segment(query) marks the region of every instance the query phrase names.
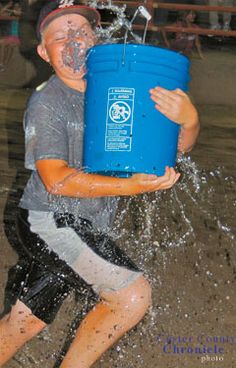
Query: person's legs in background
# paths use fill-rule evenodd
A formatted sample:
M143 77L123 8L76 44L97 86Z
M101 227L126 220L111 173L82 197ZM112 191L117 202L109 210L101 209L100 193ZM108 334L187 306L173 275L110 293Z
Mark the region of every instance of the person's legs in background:
M231 29L230 26L231 19L232 13L228 13L224 12L223 15L223 24L222 29L227 31ZM222 5L226 7L233 7L234 5L234 1L232 0L223 0Z
M221 28L219 22L219 16L218 12L212 11L210 11L209 14L210 28L214 30L220 29ZM216 6L220 5L219 2L219 0L209 0L209 6Z
M213 29L217 30L217 29L230 30L230 25L232 13L228 12L221 12L223 21L222 28L219 22L219 13L217 12L211 11L209 14L210 25L211 29ZM234 6L234 0L209 0L209 5L212 6L219 6L230 7Z

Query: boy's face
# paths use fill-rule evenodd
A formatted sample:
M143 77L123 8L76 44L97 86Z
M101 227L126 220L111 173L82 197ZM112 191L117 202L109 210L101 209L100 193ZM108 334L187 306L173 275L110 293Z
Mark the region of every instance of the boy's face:
M43 31L41 44L38 47L38 53L43 59L51 64L59 78L65 79L82 79L85 73L85 59L86 51L95 44L96 40L95 35L87 19L78 14L65 14L51 21L47 27Z

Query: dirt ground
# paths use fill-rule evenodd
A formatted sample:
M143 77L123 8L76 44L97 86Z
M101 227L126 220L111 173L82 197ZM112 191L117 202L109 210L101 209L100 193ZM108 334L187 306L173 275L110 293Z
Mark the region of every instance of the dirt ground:
M213 104L210 96L204 103L198 104L202 125L202 129L198 144L191 155L197 166L197 170L179 165L182 172L182 180L173 193L163 193L159 201L151 195L122 201L117 222L117 229L121 229L118 240L139 266L143 268L152 285L153 291L153 306L142 322L124 337L95 364L95 368L144 368L198 368L202 367L227 368L234 368L236 360L236 296L235 292L236 272L235 224L236 190L235 186L236 170L236 107L231 104ZM22 116L25 103L30 91L26 90L0 90L0 138L1 144L0 229L1 245L0 250L1 288L0 292L1 310L3 309L3 293L9 268L16 262L17 256L11 245L14 241L14 215L19 195L28 174L23 167L24 150L22 125ZM10 368L57 367L73 334L71 330L77 324L88 305L85 294L83 301L79 300L76 295L70 295L63 305L54 323L27 344L5 367ZM234 55L224 55L214 52L215 63L212 67L223 67L217 72L224 73L225 64L218 61L230 56L234 64ZM232 82L227 79L221 89L222 94L228 93L227 85ZM198 189L191 175L196 170L198 176ZM212 57L212 52L206 53L206 64ZM206 87L210 90L209 80L205 78Z

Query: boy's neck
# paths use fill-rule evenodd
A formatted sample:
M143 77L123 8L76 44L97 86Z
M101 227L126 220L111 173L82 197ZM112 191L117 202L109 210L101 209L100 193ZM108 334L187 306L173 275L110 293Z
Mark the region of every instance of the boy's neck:
M60 78L64 83L67 86L71 88L80 92L85 92L86 86L86 80L82 79L84 78L78 79L71 80L73 79Z

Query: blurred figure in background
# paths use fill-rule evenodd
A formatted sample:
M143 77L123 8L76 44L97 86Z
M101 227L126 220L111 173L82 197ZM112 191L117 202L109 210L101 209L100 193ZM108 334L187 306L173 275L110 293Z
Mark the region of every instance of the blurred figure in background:
M223 21L222 25L220 24L219 19L219 14L220 13L211 11L209 14L210 26L211 29L215 30L222 29L227 31L231 29L230 27L231 17L232 14L230 13L222 12L222 19ZM230 7L234 6L234 0L209 0L209 5L212 6L219 6Z
M6 3L2 3L1 1L0 6L0 15L9 15L10 10L12 7L13 3L14 2L10 1Z
M153 23L159 27L163 27L168 24L174 22L176 18L176 10L174 9L166 9L158 7L154 8L153 15ZM161 47L163 43L163 38L161 34L158 32L152 32L149 42L152 44L159 44ZM171 4L169 3L176 4L186 4L188 5L195 4L195 0L161 0L161 3L166 3Z
M161 30L165 43L167 47L173 50L181 53L187 56L191 55L194 48L196 47L199 57L203 59L203 55L201 45L200 39L198 34L194 34L181 32L175 33L174 38L169 40L166 32L164 26ZM196 14L193 10L185 10L180 12L179 13L178 18L176 22L172 26L183 28L182 27L200 28L195 24Z
M19 27L19 22L18 18L21 14L21 7L19 3L14 3L13 1L9 1L8 3L3 6L0 11L0 15L16 17L11 20L7 21L7 25L4 32L1 34L0 41L0 72L4 72L8 64L13 56L14 52L14 48L20 44L19 33L18 31Z
M34 76L30 80L30 82L27 82L27 87L35 88L43 82L48 79L52 72L51 67L41 60L38 56L36 51L37 39L35 31L35 26L40 10L46 2L46 0L21 0L22 16L21 14L19 25L19 35L21 43L20 46L20 52L23 57L29 62L33 65L34 72Z

